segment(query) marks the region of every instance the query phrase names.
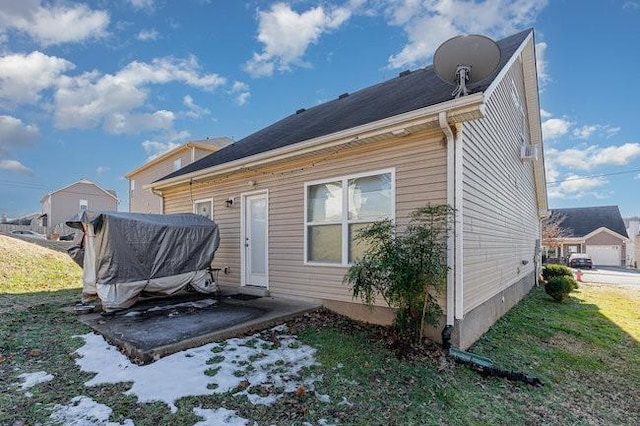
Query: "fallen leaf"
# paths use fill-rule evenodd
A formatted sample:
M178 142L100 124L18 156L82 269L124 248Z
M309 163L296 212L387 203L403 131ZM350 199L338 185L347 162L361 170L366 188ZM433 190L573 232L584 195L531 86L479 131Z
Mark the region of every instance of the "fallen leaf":
M34 358L39 357L42 353L42 349L33 349L27 352L27 358Z
M295 394L296 396L301 397L305 395L306 393L305 387L301 386L297 389L296 388Z

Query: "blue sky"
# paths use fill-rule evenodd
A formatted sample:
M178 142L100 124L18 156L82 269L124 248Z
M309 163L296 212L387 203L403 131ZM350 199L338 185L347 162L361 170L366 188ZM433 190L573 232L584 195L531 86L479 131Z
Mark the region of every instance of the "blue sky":
M549 198L551 208L618 204L624 216L640 215L640 116L636 101L640 96L640 0L593 0L582 2L567 0L402 0L252 1L230 0L102 0L81 2L32 0L1 0L0 9L0 213L12 217L39 211L41 195L85 178L118 192L121 210L127 210L127 183L123 176L152 157L189 140L227 136L237 140L296 111L396 76L399 71L426 66L438 45L453 35L475 33L498 39L526 28L535 28Z

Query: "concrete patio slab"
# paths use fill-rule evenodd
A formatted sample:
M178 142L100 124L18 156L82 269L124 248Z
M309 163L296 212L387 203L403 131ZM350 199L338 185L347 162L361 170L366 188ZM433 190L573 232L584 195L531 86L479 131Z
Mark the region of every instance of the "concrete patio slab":
M170 298L152 299L139 302L133 307L109 317L94 313L79 315L79 319L119 348L134 362L145 364L173 353L254 331L258 331L283 322L293 317L318 309L320 305L301 301L268 297L254 297L243 295L224 295L220 297L213 297L200 294L189 294Z

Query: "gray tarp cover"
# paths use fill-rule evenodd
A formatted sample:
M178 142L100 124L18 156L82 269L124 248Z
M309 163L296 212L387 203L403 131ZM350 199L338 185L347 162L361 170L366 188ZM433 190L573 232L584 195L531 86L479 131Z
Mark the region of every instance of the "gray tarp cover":
M174 214L168 215L113 212L91 212L85 211L65 222L67 226L83 230L83 224L92 224L94 229L96 253L96 283L104 285L118 284L171 276L193 271L204 270L210 266L219 244L219 233L217 225L207 218L194 214Z

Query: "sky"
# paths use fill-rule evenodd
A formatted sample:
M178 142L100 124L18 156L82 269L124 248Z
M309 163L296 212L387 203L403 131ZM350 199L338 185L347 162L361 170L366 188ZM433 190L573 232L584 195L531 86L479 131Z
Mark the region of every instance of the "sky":
M640 98L640 85L635 73L640 72L640 0L387 0L268 1L264 0L107 0L83 1L45 0L0 0L0 214L11 218L41 211L40 200L44 194L85 178L118 193L120 210L128 211L128 186L124 175L156 156L187 141L225 136L238 140L295 112L394 77L401 71L431 65L433 52L444 40L459 34L484 34L496 40L530 27L535 29L536 50L549 202L551 208L618 205L624 217L640 216L640 119L636 99Z

